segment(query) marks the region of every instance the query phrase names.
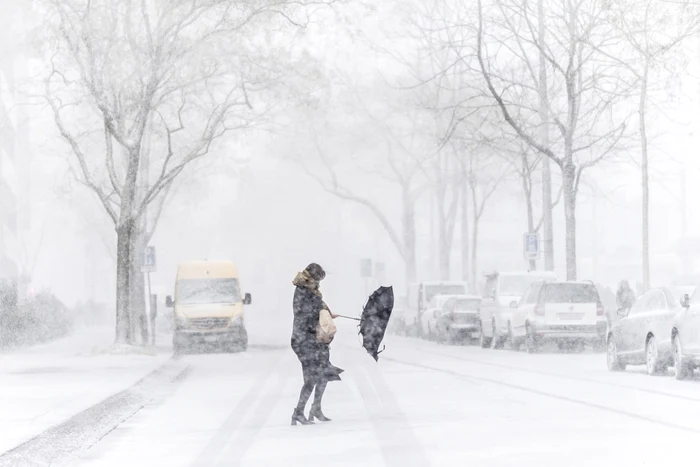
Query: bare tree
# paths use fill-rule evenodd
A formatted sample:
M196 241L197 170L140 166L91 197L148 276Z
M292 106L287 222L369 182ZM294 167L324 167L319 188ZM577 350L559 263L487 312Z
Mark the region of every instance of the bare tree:
M472 216L471 223L472 230L471 235L471 263L470 286L472 292L476 292L477 286L479 232L480 222L483 216L487 204L507 175L507 171L503 171L503 164L492 154L487 153L482 150L477 149L466 153L464 160L464 168L471 201L471 212Z
M51 108L56 126L74 156L79 180L94 193L113 224L117 235L117 256L116 343L132 342L129 307L132 264L138 263L140 242L133 241L141 217L149 206L159 202L173 183L190 164L214 152L218 140L228 132L250 128L267 109L260 102L253 108L253 97L274 88L286 65L284 57L255 52L271 46L257 34L265 28L298 27L309 20L306 2L275 0L255 2L213 0L205 2L194 0L166 3L153 0L114 2L107 0L45 0L42 4L48 19L47 40L50 69L44 82L45 98ZM147 187L139 192L139 178L147 135L151 140L152 152L150 163L154 168ZM326 2L308 2L314 6Z
M343 131L351 140L339 145L338 130L328 117L323 119L329 126L322 132L337 147L352 148L352 152L366 157L349 157L348 153L335 149L333 158L317 134L313 134L314 150L320 160L320 168L314 169L307 158L300 159L306 172L319 183L324 190L343 200L363 206L375 217L387 234L404 263L406 282L410 283L416 281L416 202L419 195L427 187L423 180L423 166L427 158L421 150L421 127L417 126L417 121L397 111L394 115L375 116L368 121L375 131L366 130L366 120L354 137L348 130L346 121ZM339 165L351 158L351 163L364 178L374 177L397 188L399 202L400 221L396 222L383 203L376 200L371 195L341 179ZM352 171L344 169L343 173L347 174ZM368 115L363 112L362 119Z
M641 159L642 205L642 253L643 283L646 290L651 286L650 261L649 214L650 191L649 186L649 165L647 119L647 110L650 104L650 93L660 88L665 91L667 82L662 74L664 66L669 65L671 61L678 62L678 57L673 56L686 39L697 33L700 25L700 16L697 4L682 1L674 2L658 0L629 1L623 0L612 2L608 5L608 18L624 40L622 48L615 53L604 50L599 51L631 73L637 79L639 131Z
M476 36L476 57L479 69L488 90L510 128L531 147L556 164L561 171L566 227L566 249L567 279L576 280L576 199L583 172L616 153L627 126L628 115L616 115L611 106L628 96L633 83L619 72L619 67L599 51L615 49L615 38L603 17L603 7L600 2L583 0L559 0L547 2L549 17L545 44L538 40L538 17L533 4L512 0L494 0L486 14L482 0L478 0ZM538 64L540 54L544 55L549 71L547 104L549 121L559 132L546 146L536 135L540 119L538 105L541 95L538 89Z

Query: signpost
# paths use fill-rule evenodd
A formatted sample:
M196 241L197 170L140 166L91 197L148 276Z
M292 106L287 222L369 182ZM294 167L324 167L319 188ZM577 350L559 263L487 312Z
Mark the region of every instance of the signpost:
M540 250L540 239L538 233L525 233L523 239L523 250L525 259L531 262L531 265L534 264L534 261L540 258L541 251Z

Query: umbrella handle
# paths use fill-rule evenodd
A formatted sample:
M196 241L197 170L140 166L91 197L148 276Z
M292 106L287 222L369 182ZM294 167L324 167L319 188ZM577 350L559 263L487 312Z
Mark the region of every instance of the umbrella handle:
M338 317L352 320L361 321L361 319L356 317L352 317L343 315L337 315Z

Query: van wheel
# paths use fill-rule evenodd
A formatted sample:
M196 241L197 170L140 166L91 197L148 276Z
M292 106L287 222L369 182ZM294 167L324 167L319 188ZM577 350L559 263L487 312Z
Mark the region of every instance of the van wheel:
M485 335L483 327L483 323L480 322L480 334L479 341L481 348L489 348L491 345L491 341L493 339L486 336Z
M494 349L502 349L504 346L507 336L500 336L497 329L495 319L492 324L493 334L492 342L491 342L493 350Z
M512 350L516 351L520 351L521 344L520 340L516 339L513 335L511 324L509 321L508 328L508 338L509 344Z
M536 337L532 332L530 328L529 324L526 324L526 338L525 343L526 349L528 353L537 353L540 348L540 343Z

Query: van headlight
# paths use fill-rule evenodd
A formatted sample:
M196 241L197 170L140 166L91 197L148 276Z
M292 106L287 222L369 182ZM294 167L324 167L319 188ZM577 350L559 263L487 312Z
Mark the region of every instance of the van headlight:
M243 325L243 317L239 315L231 319L229 327L242 327Z
M188 321L186 317L179 315L175 315L175 325L176 329L187 328L188 326Z

